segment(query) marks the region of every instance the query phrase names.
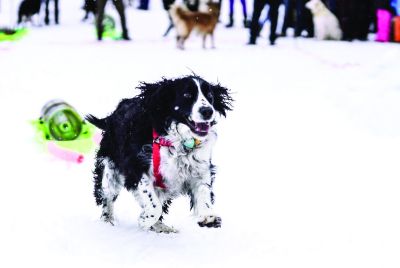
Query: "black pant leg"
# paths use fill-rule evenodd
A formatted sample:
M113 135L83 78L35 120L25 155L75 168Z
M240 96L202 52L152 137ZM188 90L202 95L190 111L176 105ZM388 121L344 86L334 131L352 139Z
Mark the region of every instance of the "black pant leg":
M48 25L49 23L49 4L50 0L46 0L45 3L45 24Z
M277 37L276 31L277 27L278 19L279 7L281 3L281 1L279 0L270 0L269 5L269 16L268 16L270 20L270 34L269 38L272 45L274 43Z
M284 20L282 28L282 34L286 34L287 28L293 26L293 16L294 0L286 0L284 1L285 5L285 9Z
M252 18L250 26L250 41L255 41L259 33L260 29L260 25L259 21L261 14L262 10L264 7L266 3L266 0L254 0L254 5Z
M124 5L123 0L113 0L113 3L116 8L118 12L120 17L123 34L123 38L125 39L129 39L128 36L128 32L126 24L125 9Z
M97 15L96 20L97 34L98 40L100 40L102 39L103 27L102 22L103 22L105 6L106 6L107 0L97 0Z
M140 3L138 8L144 10L148 10L149 8L149 0L141 0L139 1Z
M295 32L295 36L300 36L305 27L304 24L305 24L304 22L305 4L305 0L296 0L296 15Z
M59 0L54 0L55 17L55 23L58 24L59 24Z

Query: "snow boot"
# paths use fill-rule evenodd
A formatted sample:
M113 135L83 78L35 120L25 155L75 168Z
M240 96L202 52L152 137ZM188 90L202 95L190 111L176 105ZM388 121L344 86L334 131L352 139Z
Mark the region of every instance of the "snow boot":
M234 24L233 15L230 15L229 18L229 23L224 27L229 28L233 27Z

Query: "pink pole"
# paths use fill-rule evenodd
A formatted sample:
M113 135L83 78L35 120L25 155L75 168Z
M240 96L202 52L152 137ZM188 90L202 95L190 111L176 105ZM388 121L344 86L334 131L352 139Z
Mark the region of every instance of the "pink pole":
M48 142L48 149L50 153L59 158L66 161L75 163L79 164L83 162L84 160L84 156L81 154L65 149L61 148L58 146L57 146L55 142Z

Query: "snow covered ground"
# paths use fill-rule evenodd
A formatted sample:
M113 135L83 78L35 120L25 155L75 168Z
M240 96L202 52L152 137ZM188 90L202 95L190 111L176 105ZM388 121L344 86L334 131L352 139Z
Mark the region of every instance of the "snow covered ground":
M146 12L128 9L128 20L132 42L96 42L93 25L79 21L83 16L80 0L61 1L61 26L34 27L24 39L13 43L0 43L0 112L2 116L0 136L1 164L0 189L0 267L221 267L372 267L400 267L400 235L400 45L369 42L319 42L308 39L279 39L275 48L267 44L268 26L263 32L257 46L246 47L248 32L240 27L228 30L219 24L216 34L216 49L202 50L200 37L192 36L183 52L176 49L173 31L166 39L162 35L167 26L167 18L159 2L152 1L152 11ZM155 81L163 76L172 77L190 74L192 70L206 79L231 88L236 99L234 111L220 123L219 138L214 160L219 167L216 185L216 209L223 219L222 229L200 229L192 219L187 198L181 197L174 202L165 221L181 231L177 234L167 235L141 231L138 226L139 207L129 193L123 192L116 204L117 224L112 227L101 222L92 194L92 178L93 156L89 155L82 165L67 164L43 152L34 140L34 132L27 121L38 118L42 105L50 99L61 98L75 106L82 114L91 113L102 117L112 111L121 98L132 96L139 81ZM9 17L9 1L1 0L0 26L14 20ZM237 2L237 21L242 20ZM227 18L225 1L222 22ZM110 5L109 13L116 14Z

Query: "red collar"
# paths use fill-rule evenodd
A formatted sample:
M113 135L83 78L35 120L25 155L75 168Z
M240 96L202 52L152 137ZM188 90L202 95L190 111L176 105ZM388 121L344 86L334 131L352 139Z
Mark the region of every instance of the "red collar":
M153 162L153 171L155 179L155 181L154 185L160 188L165 189L167 189L166 188L159 170L160 166L160 150L161 146L172 147L172 142L158 135L158 134L153 128L153 144L152 148Z

